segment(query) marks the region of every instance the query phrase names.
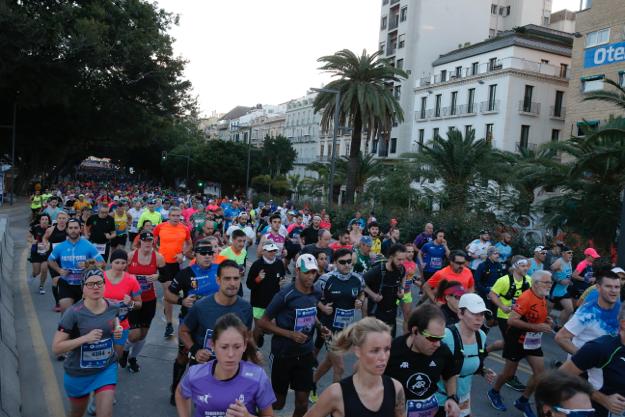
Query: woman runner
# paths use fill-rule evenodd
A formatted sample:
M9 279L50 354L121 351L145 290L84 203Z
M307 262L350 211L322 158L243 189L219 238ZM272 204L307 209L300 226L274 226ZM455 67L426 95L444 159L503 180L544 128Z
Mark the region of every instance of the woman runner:
M66 234L67 223L69 219L69 215L64 211L60 211L57 216L57 220L56 224L48 228L43 237L43 242L48 242L51 250L53 250L56 245L63 242L67 239L67 232ZM55 301L54 311L60 312L58 288L59 273L50 267L50 273L52 280L52 290Z
M31 245L30 261L32 265L32 278L40 277L39 293L43 295L45 291L44 285L48 274L48 269L47 258L50 252L49 244L43 240L43 238L51 222L49 214L42 214L38 216L38 220L36 224L32 226L29 232L29 241Z

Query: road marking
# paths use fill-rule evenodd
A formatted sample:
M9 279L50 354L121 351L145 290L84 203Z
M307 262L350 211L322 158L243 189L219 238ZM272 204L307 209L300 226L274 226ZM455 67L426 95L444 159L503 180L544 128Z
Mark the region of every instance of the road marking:
M20 291L31 338L36 359L40 368L43 385L44 396L50 416L61 417L66 415L65 407L63 403L60 389L53 368L49 353L36 312L27 283L26 271L25 267L27 260L27 250L24 248L19 264L17 277L20 284Z
M488 353L490 354L486 357L493 360L501 364L505 364L505 361L499 353ZM523 363L519 363L518 366L517 370L518 370L529 375L533 374L532 368Z

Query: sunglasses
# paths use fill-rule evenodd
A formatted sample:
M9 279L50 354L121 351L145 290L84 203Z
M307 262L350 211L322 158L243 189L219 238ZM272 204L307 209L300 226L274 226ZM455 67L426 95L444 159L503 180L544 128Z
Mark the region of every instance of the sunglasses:
M449 294L451 295L447 295L450 296L456 299L456 300L460 300L461 296L459 295L455 295Z
M200 248L195 251L196 254L204 255L205 256L210 255L214 255L215 251L211 248Z
M421 335L431 342L440 342L444 337L444 335L440 336L433 335L429 333L425 330L424 330L420 332Z
M466 264L466 261L453 261L451 262L457 265L462 265Z
M347 265L352 264L352 260L351 259L347 259L345 260L337 260L337 264L338 263L341 265Z
M565 251L567 252L563 252L566 254L573 254L573 251Z
M591 417L595 416L595 409L569 409L563 408L559 406L553 406L554 410L558 412L566 415L570 417Z
M83 285L86 287L92 289L97 287L98 288L102 288L104 285L104 280L99 280L101 281L97 281L87 282Z

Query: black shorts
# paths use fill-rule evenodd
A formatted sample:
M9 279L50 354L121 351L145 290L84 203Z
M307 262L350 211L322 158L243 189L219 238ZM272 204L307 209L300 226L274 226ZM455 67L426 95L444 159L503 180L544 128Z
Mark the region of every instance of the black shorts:
M271 355L271 378L273 389L276 394L286 396L290 386L295 392L308 392L312 390L313 386L313 370L314 360L313 353L311 352L300 356L287 356L289 357Z
M128 235L126 234L122 234L124 235L119 235L112 239L111 242L111 246L114 247L119 246L117 245L125 246L128 238Z
M172 263L166 263L164 267L159 268L159 274L158 281L162 283L169 282L167 281L172 281L175 276L180 270L180 264L176 262Z
M561 301L565 299L572 299L572 295L567 292L565 295L557 297L550 297L550 301L554 304L554 309L558 310L562 310L563 308Z
M66 299L64 298L69 298L73 299L75 303L81 300L83 296L82 288L81 285L69 285L65 280L61 278L58 282L57 286L58 290L59 300Z
M518 362L527 356L531 356L542 357L544 356L543 352L541 348L530 350L524 349L523 345L518 340L517 334L513 337L505 337L504 340L505 341L503 350L502 357L513 362Z
M135 237L139 234L136 232L129 232L128 235L129 241L131 242L131 246L134 241Z
M507 319L497 317L498 326L500 330L502 338L505 342L505 337L507 332L508 326Z
M130 326L131 329L144 328L149 328L154 317L155 316L157 301L155 298L154 300L148 301L143 302L141 309L131 311L128 315Z
M50 253L51 252L47 252L44 254L40 254L36 249L32 249L30 255L30 262L33 263L40 263L47 262L48 257Z

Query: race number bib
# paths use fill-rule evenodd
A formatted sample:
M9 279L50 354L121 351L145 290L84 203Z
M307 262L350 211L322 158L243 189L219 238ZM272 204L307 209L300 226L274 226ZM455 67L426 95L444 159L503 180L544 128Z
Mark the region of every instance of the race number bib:
M81 285L82 283L82 272L70 272L69 274L63 277L62 278L70 285Z
M336 308L335 312L333 324L333 328L339 329L343 329L348 326L353 322L355 313L355 309L350 309L346 310Z
M408 400L406 403L406 407L407 417L433 417L437 414L439 406L438 402L435 396L431 396L430 398L422 400Z
M104 255L106 251L106 243L102 244L94 243L94 247L95 246L97 250L100 255Z
M213 338L212 340L213 334L213 330L211 329L206 329L204 340L203 347L209 351L212 356L214 356L213 345Z
M443 264L442 258L438 257L432 257L430 260L430 267L434 269L438 269L442 268L442 262Z
M147 276L141 275L136 275L137 281L139 282L140 286L142 292L145 292L149 291L153 289L153 282L148 279Z
M316 320L316 307L309 307L311 308L296 309L295 322L294 327L294 331L303 333L310 334L315 326Z
M526 350L532 350L539 349L541 346L542 332L527 332L524 339L523 348Z
M113 340L110 338L93 343L86 343L81 346L80 361L80 367L85 369L102 368L106 366L108 361L113 354Z

